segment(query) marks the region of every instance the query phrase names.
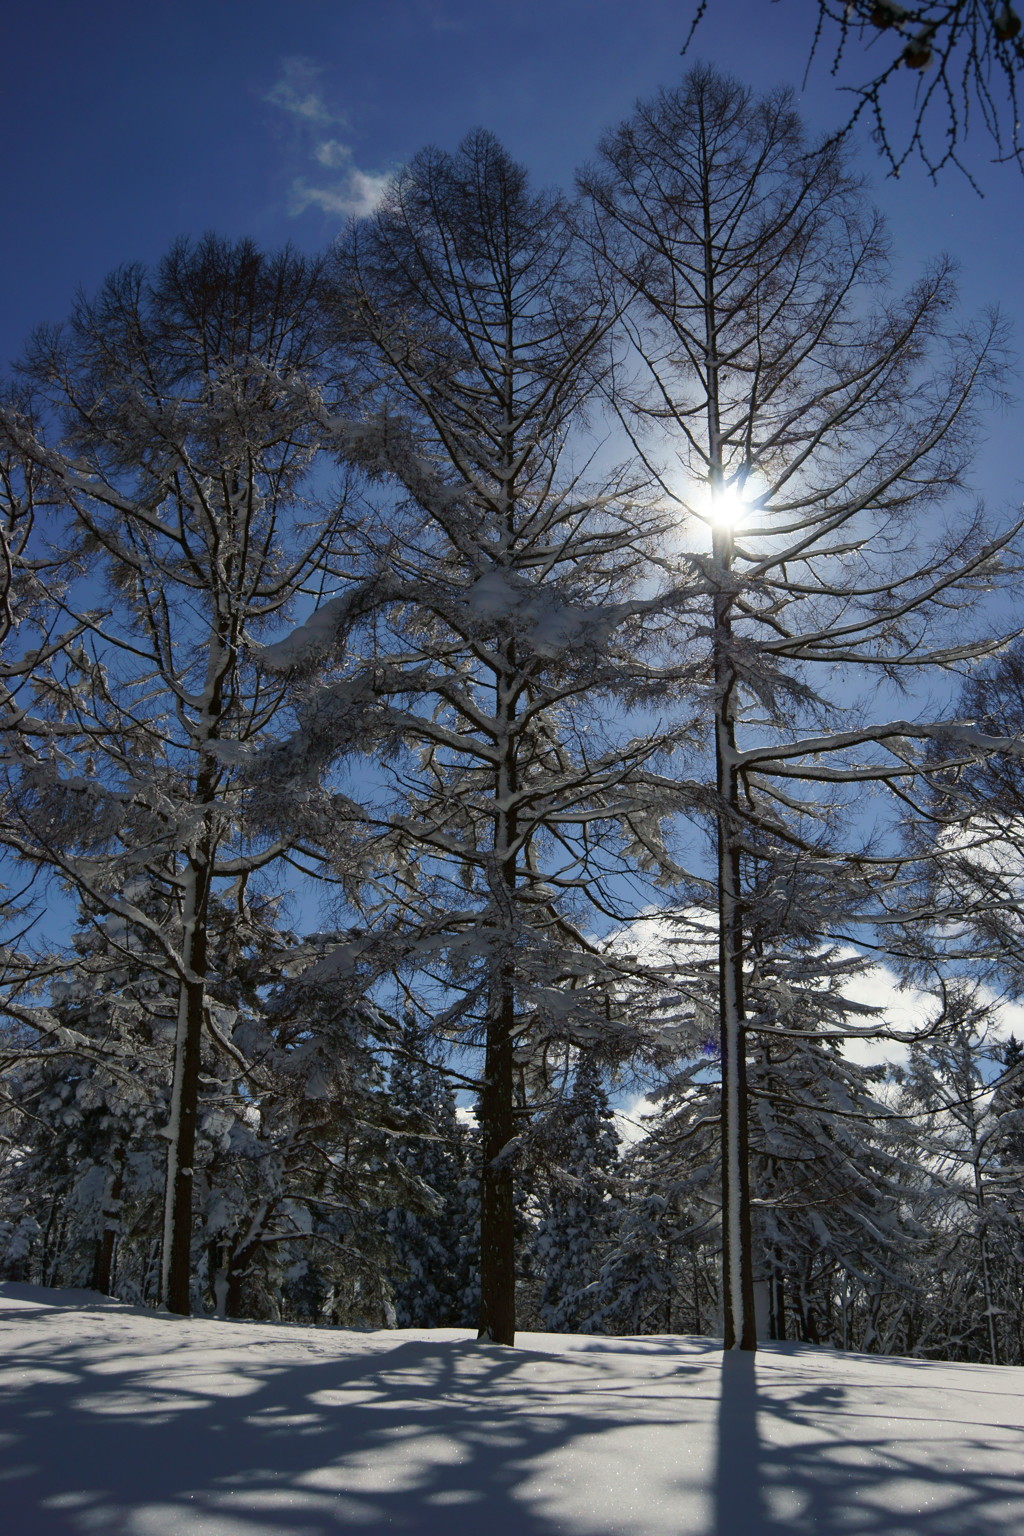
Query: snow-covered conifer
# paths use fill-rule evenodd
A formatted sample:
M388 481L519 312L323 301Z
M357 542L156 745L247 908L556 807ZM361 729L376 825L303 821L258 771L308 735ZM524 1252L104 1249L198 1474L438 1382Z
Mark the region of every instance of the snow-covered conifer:
M920 1279L927 1320L915 1341L918 1350L948 1358L986 1358L996 1364L1017 1348L1022 1210L1013 1176L1006 1180L1002 1150L1007 1129L999 1112L1015 1092L1012 1067L996 1102L1003 1051L993 1034L992 1007L962 981L949 988L941 1027L912 1048L903 1088L903 1107L916 1113L922 1163L932 1175L930 1207L926 1219L934 1234L926 1273ZM1009 1319L1006 1344L1002 1339L1005 1319Z
M425 1206L415 1210L411 1203L389 1209L385 1218L393 1265L391 1285L396 1324L400 1327L473 1326L478 1289L479 1206L475 1188L478 1175L476 1150L470 1128L460 1122L451 1085L428 1054L430 1046L411 1025L404 1032L389 1074L390 1109L399 1134L394 1153L405 1169L424 1186Z
M188 1312L192 1272L193 1184L203 1050L210 1045L231 1058L230 1031L218 1024L210 993L209 912L219 892L242 907L248 881L289 849L286 841L246 835L239 825L238 758L263 735L285 703L285 687L250 658L246 648L303 593L320 583L335 546L340 513L325 514L313 505L313 477L322 435L305 410L299 381L314 379L322 357L316 295L319 267L290 251L275 257L212 237L177 244L155 271L126 267L109 278L94 299L81 298L68 324L38 333L23 368L30 408L3 412L4 448L41 479L72 586L60 602L79 638L51 655L44 646L18 713L20 756L8 802L5 840L29 866L53 871L126 935L154 945L177 990L177 1040L167 1128L168 1162L162 1293L171 1311ZM157 883L167 898L166 921L154 922L131 895L137 881Z
M203 1039L193 1169L193 1307L221 1315L383 1323L387 1320L389 1251L378 1212L419 1199L419 1189L396 1158L375 1009L317 983L293 936L276 926L273 901L230 904L214 899L209 912L208 1003L221 1041ZM49 988L48 1009L56 1026L41 1039L9 1043L2 1075L8 1154L0 1171L0 1212L6 1228L0 1254L8 1274L45 1283L90 1285L131 1301L158 1300L163 1173L178 1005L177 978L158 946L103 913L85 912L75 935L75 960ZM134 900L156 922L170 897L135 891Z
M571 1092L559 1098L534 1129L532 1196L534 1227L530 1237L527 1267L535 1277L536 1307L542 1327L553 1332L592 1331L594 1308L589 1294L611 1249L621 1215L616 1186L619 1160L619 1142L609 1101L595 1062L583 1056L575 1067Z
M920 860L920 879L905 904L909 918L903 940L908 969L926 978L943 957L1017 996L1024 992L1024 928L1021 917L1024 888L1024 759L1020 745L1024 737L1024 648L1018 638L988 663L971 669L956 705L956 716L1003 748L949 766L939 743L934 750L937 766L926 795L920 796L908 823L908 841Z
M826 939L871 916L886 918L884 872L893 877L899 863L852 857L856 840L837 810L850 785L888 787L900 796L927 766L933 722L890 718L884 688L983 654L995 639L964 616L994 579L1014 530L957 501L974 443L978 406L998 388L1004 339L997 316L972 325L950 319L954 285L948 263L934 263L905 295L889 293L887 236L837 142L809 143L785 91L759 98L710 68L698 68L676 90L664 91L605 139L598 162L582 179L593 206L594 256L631 299L625 322L637 372L616 380L620 411L679 514L710 546L687 557L714 588L703 626L709 711L713 717L717 918L723 1113L725 1337L728 1346L754 1348L746 1075L754 1019L743 996L759 902L785 908L791 929ZM975 753L977 732L951 730L953 758Z
M395 958L410 990L430 990L438 1039L483 1049L479 1110L481 1177L481 1335L504 1343L515 1337L515 1166L547 1059L573 1045L611 1057L634 1048L642 1030L641 1010L627 1005L629 965L590 935L620 909L613 878L635 857L656 877L667 872L659 828L680 795L644 782L650 739L622 742L613 702L636 684L640 643L655 647L665 604L638 586L662 518L642 498L644 473L609 469L598 478L584 473L583 415L608 367L606 339L612 317L606 297L585 268L561 199L529 189L525 174L487 133L476 133L454 154L426 150L396 179L374 216L356 223L338 245L331 273L330 316L346 375L340 405L321 414L344 456L381 482L379 515L362 524L365 582L267 658L293 673L320 657L329 674L303 701L303 727L285 749L287 760L362 762L361 792L368 815L360 896L365 924L401 931Z

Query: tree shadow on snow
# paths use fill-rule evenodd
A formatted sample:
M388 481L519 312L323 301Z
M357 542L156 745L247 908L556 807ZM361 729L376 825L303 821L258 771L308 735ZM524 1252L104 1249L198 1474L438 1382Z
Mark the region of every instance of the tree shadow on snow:
M524 1489L552 1452L629 1424L628 1410L616 1402L614 1373L597 1361L581 1364L600 1397L575 1406L560 1356L452 1340L406 1340L372 1353L339 1347L333 1330L310 1345L311 1363L259 1362L264 1340L240 1325L236 1341L211 1339L190 1371L191 1339L141 1358L118 1356L116 1343L41 1341L2 1371L0 1524L6 1536L81 1536L94 1531L129 1536L329 1536L338 1532L408 1532L410 1536L548 1536L581 1528L543 1512L544 1494ZM663 1400L656 1406L679 1422L678 1407ZM226 1363L218 1383L216 1353L220 1346ZM655 1424L657 1412L644 1412L644 1424ZM642 1379L632 1404L645 1396Z
M1024 1527L1024 1493L1015 1464L1024 1437L1017 1426L1001 1422L1002 1374L966 1370L956 1377L957 1414L943 1424L942 1378L852 1358L849 1372L811 1348L773 1345L754 1358L732 1352L722 1363L714 1347L697 1340L586 1340L556 1352L483 1346L452 1336L394 1341L299 1329L291 1349L286 1332L226 1324L200 1330L163 1321L148 1351L134 1321L122 1332L117 1316L135 1309L80 1302L75 1311L107 1312L109 1321L74 1335L57 1308L31 1307L39 1328L0 1372L0 1524L6 1536L331 1536L341 1532L450 1536L822 1536L1019 1536ZM706 1458L717 1403L718 1455L714 1470ZM977 1391L976 1425L963 1406ZM1010 1397L1020 1372L1005 1377Z
M849 1357L858 1361L870 1359L880 1373L858 1371L849 1385L823 1379L814 1363L830 1352L783 1345L757 1353L730 1352L723 1357L718 1418L714 1536L1019 1536L1024 1527L1024 1490L1016 1468L1024 1443L1019 1423L998 1422L1000 1397L1020 1398L1019 1377L1000 1393L990 1367L985 1378L957 1377L956 1398L978 1394L978 1422L965 1426L964 1413L950 1413L939 1383L923 1361L920 1381L911 1380L914 1362L899 1360L899 1380L880 1374L892 1363L880 1357Z

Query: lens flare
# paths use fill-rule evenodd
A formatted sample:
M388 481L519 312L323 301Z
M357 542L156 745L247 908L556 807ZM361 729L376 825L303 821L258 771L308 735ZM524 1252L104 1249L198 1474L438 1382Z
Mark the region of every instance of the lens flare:
M726 527L736 527L750 508L750 503L746 496L735 486L725 486L716 491L709 490L707 501L710 518L713 524Z

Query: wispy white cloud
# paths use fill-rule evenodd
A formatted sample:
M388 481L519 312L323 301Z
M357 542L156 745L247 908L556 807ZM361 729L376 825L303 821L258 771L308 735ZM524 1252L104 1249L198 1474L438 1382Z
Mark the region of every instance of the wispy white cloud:
M295 217L311 206L319 207L323 212L342 216L367 217L378 206L388 184L389 176L365 173L350 164L339 179L331 184L318 184L303 176L296 177L292 184L288 212Z
M348 168L352 157L352 151L350 147L334 138L321 141L315 147L313 153L318 163L328 169L335 169Z
M283 60L281 77L264 97L267 102L308 123L325 125L338 121L325 104L320 88L320 79L324 70L306 58L295 56Z
M281 77L266 94L265 101L288 115L299 130L303 159L328 174L319 174L311 170L294 175L289 192L288 215L296 217L312 206L340 218L369 216L379 204L390 179L389 173L362 170L355 162L352 147L337 136L337 129L346 127L346 118L328 103L322 87L323 69L308 59L296 56L283 60Z

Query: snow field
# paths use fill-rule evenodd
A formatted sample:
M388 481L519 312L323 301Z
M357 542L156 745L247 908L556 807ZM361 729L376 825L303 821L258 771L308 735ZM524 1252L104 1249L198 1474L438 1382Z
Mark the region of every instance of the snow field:
M755 1358L723 1355L712 1340L681 1337L610 1338L523 1333L515 1350L477 1344L462 1330L366 1332L167 1318L79 1292L0 1286L0 1444L3 1450L0 1526L7 1536L69 1536L92 1532L145 1536L325 1536L337 1532L408 1532L412 1536L666 1536L1019 1536L1024 1527L1024 1370L838 1354L801 1345L766 1345Z

